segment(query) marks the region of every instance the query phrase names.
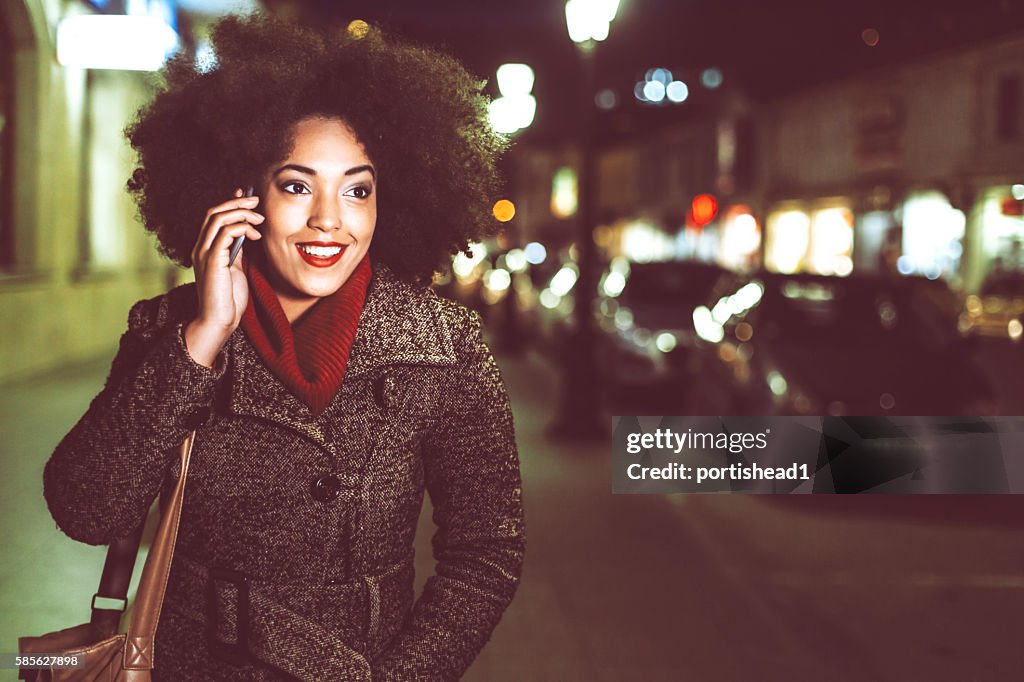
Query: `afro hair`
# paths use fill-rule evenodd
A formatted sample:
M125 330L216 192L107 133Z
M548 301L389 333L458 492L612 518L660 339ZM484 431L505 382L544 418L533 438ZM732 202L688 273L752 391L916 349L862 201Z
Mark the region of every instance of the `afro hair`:
M448 268L451 256L501 229L489 210L501 189L496 164L508 141L490 128L483 85L450 55L395 38L374 27L367 30L317 29L261 14L228 17L217 22L212 29L213 67L200 69L189 55L179 54L162 71L162 83L154 99L142 109L125 133L138 154L138 165L128 183L146 228L157 235L160 251L182 266L191 266L191 253L207 209L230 198L236 186L257 185L265 170L289 154L295 123L310 116L339 117L352 129L382 178L378 195L378 219L370 253L407 281L426 283L434 273Z

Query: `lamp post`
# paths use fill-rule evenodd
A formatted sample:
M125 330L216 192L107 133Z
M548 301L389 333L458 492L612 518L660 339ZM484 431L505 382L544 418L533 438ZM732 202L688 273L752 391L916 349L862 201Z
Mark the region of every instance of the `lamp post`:
M593 236L595 217L596 180L594 92L596 88L595 53L596 43L605 40L618 8L619 0L567 0L565 7L568 35L577 44L581 67L579 107L579 127L580 169L578 183L579 208L577 245L579 261L579 277L575 285L574 327L563 353L563 380L559 413L550 431L553 436L568 439L600 439L606 435L609 426L601 421L595 370L595 335L593 310L597 258Z

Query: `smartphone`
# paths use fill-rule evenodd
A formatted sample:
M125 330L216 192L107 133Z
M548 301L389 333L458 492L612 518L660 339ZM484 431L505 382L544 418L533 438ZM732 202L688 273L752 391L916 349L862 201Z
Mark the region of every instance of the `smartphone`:
M241 250L245 240L244 235L234 238L231 248L229 259L229 267L233 264ZM246 197L250 197L254 195L254 188L251 186L247 186L244 195Z

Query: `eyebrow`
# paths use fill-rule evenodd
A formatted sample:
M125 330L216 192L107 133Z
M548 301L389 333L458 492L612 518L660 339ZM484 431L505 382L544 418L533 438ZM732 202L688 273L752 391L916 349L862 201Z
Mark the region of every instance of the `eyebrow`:
M287 170L294 170L308 175L315 176L319 175L314 169L296 164L285 164L273 172L274 177ZM376 176L373 166L368 164L364 164L348 169L343 174L347 176L355 175L364 171L368 171L375 180Z

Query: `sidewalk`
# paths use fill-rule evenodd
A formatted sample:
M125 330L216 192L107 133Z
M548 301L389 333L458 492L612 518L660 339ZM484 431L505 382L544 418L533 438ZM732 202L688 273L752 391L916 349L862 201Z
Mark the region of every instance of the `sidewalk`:
M464 679L469 682L558 682L806 680L859 681L1014 679L1024 664L1016 640L1024 596L1024 546L1018 497L1003 496L1005 513L986 521L987 508L957 520L970 498L772 497L749 495L612 495L607 446L552 444L544 436L558 402L558 375L541 359L497 356L511 396L522 467L528 551L520 590L491 639ZM85 409L105 378L106 361L32 382L0 387L3 475L0 484L0 652L15 652L17 635L40 633L86 620L105 550L73 542L56 530L42 499L41 469L55 445ZM434 530L427 501L417 537L417 590L434 570L429 543Z

